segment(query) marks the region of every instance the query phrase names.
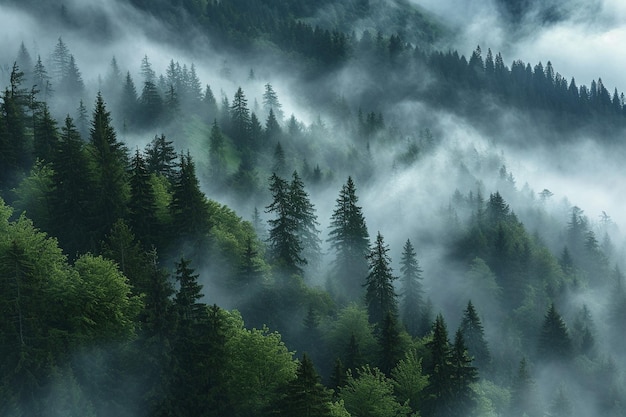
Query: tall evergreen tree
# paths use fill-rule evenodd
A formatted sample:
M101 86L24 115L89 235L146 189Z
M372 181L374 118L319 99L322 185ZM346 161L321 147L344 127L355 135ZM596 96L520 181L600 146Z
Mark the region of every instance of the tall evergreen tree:
M470 356L474 358L474 363L482 370L486 369L490 363L491 358L488 346L484 336L484 332L482 324L473 304L470 299L465 310L460 327L460 330L462 334Z
M251 117L246 98L244 93L241 87L239 87L235 95L231 106L230 107L230 113L232 136L235 143L239 149L244 149L250 147L250 129Z
M304 353L296 371L296 378L289 383L285 389L282 398L280 398L276 406L278 416L293 417L328 417L332 416L330 405L331 397L331 392L322 385L320 376L317 373L309 356Z
M460 329L455 333L455 338L450 357L452 372L450 384L452 388L452 404L450 404L451 412L450 417L456 416L461 417L472 415L473 410L476 405L476 397L471 385L478 381L478 371L472 364L472 360L466 348L462 331Z
M71 258L88 250L89 234L89 221L88 217L89 209L89 189L90 189L88 156L85 149L84 142L76 129L70 116L67 116L61 130L58 143L52 159L53 179L55 186L50 197L51 211L52 218L57 219L52 226L51 233L58 238L61 246Z
M208 204L205 196L200 189L198 178L196 177L195 165L189 153L187 155L181 154L180 159L179 170L174 182L172 198L170 205L170 209L172 216L172 235L180 239L190 239L197 242L205 239L210 229L210 224L208 208Z
M275 91L270 83L265 83L265 90L263 94L263 107L268 116L271 112L275 115L275 119L280 123L284 118L284 114L282 110L282 106L279 101L278 97Z
M368 264L366 258L369 251L369 236L361 207L357 205L358 199L355 184L350 176L341 190L331 217L330 230L328 240L336 254L334 264L333 281L330 285L340 298L350 300L358 299L362 293L362 278L368 274Z
M529 372L527 361L524 357L520 362L517 373L512 384L511 391L510 412L514 415L526 415L530 417L534 417L539 416L537 402L535 384Z
M400 309L400 317L408 333L414 336L423 336L427 331L424 318L424 296L422 280L422 272L413 246L408 238L403 248L400 270L401 274L400 279L402 286Z
M47 104L44 103L41 107L40 111L36 112L33 135L33 149L35 158L48 163L52 161L54 149L57 147L58 137L56 122L52 117L49 111Z
M367 306L369 319L370 323L376 324L381 327L386 316L390 314L395 318L397 315L397 302L393 282L397 278L392 274L391 259L388 254L389 250L388 246L384 244L383 238L379 231L376 241L367 257L369 269L365 284L366 290L365 301Z
M392 370L404 354L403 347L401 342L400 331L396 318L391 312L387 312L384 317L378 336L378 341L380 349L380 369L388 376L390 376Z
M146 161L146 167L149 173L151 173L163 176L171 181L173 181L176 176L176 162L177 156L176 151L173 145L173 141L168 140L164 134L156 135L152 141L145 147Z
M319 237L318 223L314 205L311 202L309 196L304 187L304 184L297 172L295 170L292 175L292 180L289 186L289 199L292 210L292 215L296 222L296 233L301 244L303 257L308 265L318 266L321 256L321 241Z
M211 178L214 183L221 184L225 180L227 164L225 150L225 142L220 128L217 123L217 119L215 119L211 128L209 140L209 159Z
M298 221L294 214L293 204L291 200L290 189L288 182L274 173L270 179L270 191L272 195L272 202L266 208L266 213L274 213L276 217L267 221L270 227L268 239L268 250L272 263L278 267L282 272L288 275L302 273L302 266L306 264L306 259L302 257L302 252L303 248L301 239L298 235L299 225Z
M112 125L110 113L106 108L102 95L98 93L91 123L89 149L92 165L92 175L90 195L91 203L89 219L91 224L92 236L94 244L101 241L105 234L110 230L117 219L125 218L129 191L127 175L128 159L127 149L123 143L119 141Z
M451 381L453 370L451 359L451 348L449 342L447 328L443 317L440 313L436 318L433 325L432 338L426 345L431 355L431 359L425 370L430 375L429 384L426 388L427 400L424 409L426 416L433 416L442 417L451 415L452 411L452 406L454 399Z
M538 342L538 353L542 359L550 361L566 361L572 357L572 342L566 324L560 315L556 310L554 303L552 303L545 316L541 329Z
M160 232L160 226L156 214L156 201L149 173L142 155L137 148L131 163L130 188L130 197L128 206L129 212L129 224L141 243L147 248L157 243Z

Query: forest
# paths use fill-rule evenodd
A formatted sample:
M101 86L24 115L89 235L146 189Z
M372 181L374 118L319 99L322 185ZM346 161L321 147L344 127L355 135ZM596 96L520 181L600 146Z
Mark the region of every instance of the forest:
M205 0L3 1L0 9L0 416L140 416L456 417L626 416L624 334L626 303L621 173L626 112L625 94L596 77L588 85L560 73L547 55L542 62L509 61L488 43L459 50L461 29L424 5L406 0L355 0L343 1ZM493 10L517 38L532 21L549 28L571 20L574 9L552 2L498 0Z

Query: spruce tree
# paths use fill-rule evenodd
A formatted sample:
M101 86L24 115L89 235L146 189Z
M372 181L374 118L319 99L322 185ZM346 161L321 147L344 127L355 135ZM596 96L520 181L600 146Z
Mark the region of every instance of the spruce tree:
M302 268L306 263L306 259L302 257L303 248L301 239L298 235L299 227L298 219L294 215L294 210L291 198L289 185L287 181L275 174L270 177L270 191L272 195L272 202L266 208L266 213L273 213L276 217L272 219L268 220L269 230L268 243L269 245L268 250L271 262L278 267L280 271L287 275L302 273Z
M333 212L331 218L330 228L328 241L335 252L334 269L329 286L335 291L337 296L344 300L354 300L360 298L362 292L362 280L368 273L368 265L366 257L369 252L369 236L361 207L357 205L358 199L355 184L350 176L346 184L342 187Z
M304 184L297 172L295 170L292 175L292 180L289 186L289 199L293 216L296 222L296 233L302 248L302 255L308 265L318 266L321 256L321 241L319 237L319 231L315 207L311 202L309 196L304 187Z
M220 185L224 182L226 175L227 164L225 150L225 141L220 128L215 118L212 125L209 140L209 169L211 181L216 185Z
M129 212L129 223L139 241L143 244L145 248L149 248L157 243L160 235L160 225L156 215L156 200L151 182L151 178L142 155L137 148L131 163L130 190L130 197L128 206Z
M572 342L565 322L555 308L554 303L552 303L544 319L539 336L538 345L538 353L542 359L550 361L568 361L572 356Z
M380 351L380 369L385 375L390 376L392 370L404 354L402 347L399 327L395 316L391 312L387 312L381 325L381 328L378 334L378 340Z
M59 239L60 245L72 259L79 253L85 253L89 248L89 221L88 217L90 181L88 177L89 171L88 158L83 141L75 127L70 116L67 116L61 130L58 143L52 159L53 179L55 186L49 198L51 209L51 216L56 220L52 226L51 233Z
M180 157L179 170L174 180L172 198L170 205L170 211L172 215L172 227L171 232L173 237L180 239L190 239L197 242L205 239L210 229L210 222L208 208L208 203L205 196L200 189L199 181L196 175L195 165L189 153L185 155L181 153ZM194 246L195 251L201 248Z
M424 406L425 415L441 417L450 415L454 398L453 397L452 379L453 371L451 360L451 352L446 325L443 317L440 313L436 318L432 330L432 338L426 345L430 353L430 360L425 369L426 373L430 375L429 384L426 388L426 392L427 400Z
M460 329L456 332L454 343L451 350L450 359L452 372L450 384L452 388L451 393L453 402L450 406L451 410L450 417L456 416L463 417L471 415L476 403L475 395L471 385L478 381L478 372L472 363L472 359L469 355L465 344L462 331Z
M331 392L321 384L321 380L315 369L311 360L308 355L304 353L296 371L296 378L288 384L281 399L277 402L277 414L281 416L290 417L320 417L331 416L330 402L331 400Z
M176 160L177 158L176 151L173 145L173 141L168 140L164 134L156 135L152 141L145 147L145 161L148 172L163 176L171 181L173 181L176 176Z
M400 317L408 333L413 336L422 336L426 331L424 324L424 296L422 280L422 272L413 246L408 238L403 248L400 270L401 274L400 279L402 286L400 309Z
M465 310L460 327L460 330L462 334L470 356L474 358L475 364L482 370L489 366L491 358L487 342L484 337L484 330L480 319L470 299Z
M94 243L99 242L110 229L115 221L126 216L126 207L129 191L127 175L128 159L127 150L123 143L117 140L116 134L111 122L110 112L107 111L102 95L98 93L92 119L90 134L89 151L93 168L90 195L91 202L90 213L91 228Z
M386 316L390 314L395 317L397 316L397 302L393 282L397 278L392 274L391 259L388 254L389 250L388 246L384 244L383 238L379 231L376 241L367 257L369 265L369 273L367 276L365 285L366 289L365 299L370 323L379 325L379 330Z
M247 100L241 87L239 87L235 95L231 106L230 107L230 115L233 140L239 149L244 149L250 147L250 128L251 118L247 103Z

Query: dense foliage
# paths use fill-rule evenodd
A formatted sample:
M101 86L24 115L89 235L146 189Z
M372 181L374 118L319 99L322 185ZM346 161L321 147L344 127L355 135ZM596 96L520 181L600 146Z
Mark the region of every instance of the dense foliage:
M538 198L528 189L520 189L496 151L461 158L462 146L453 149L454 160L445 170L457 189L444 203L431 201L428 215L417 209L413 199L372 222L382 230L371 243L366 218L378 209L361 195L390 187L397 178L443 153L445 132L421 128L386 108L400 96L477 120L487 119L492 111L475 104L489 100L563 130L562 141L577 127L616 132L626 119L623 94L609 92L599 79L587 87L566 80L548 64L504 63L501 55L475 49L469 60L454 51L438 51L431 45L438 26L409 5L399 2L421 27L411 38L394 25L356 34L345 29L380 6L368 1L332 2L219 1L134 1L129 2L171 28L189 24L226 50L237 47L255 57L266 54L282 62L300 62L309 80L320 82L341 68L362 68L372 85L345 97L301 87L318 117L308 124L286 114L272 83L262 82L261 104L241 86L216 98L210 85L203 87L196 66L172 61L159 75L147 55L136 57L140 72L123 71L114 57L96 91L85 81L70 47L59 37L49 60L33 59L23 43L7 74L0 110L0 415L177 416L463 416L570 415L581 391L600 415L624 415L626 396L622 384L623 356L612 347L624 342L621 329L626 319L626 292L608 215L598 227L577 206L560 207L560 219L550 207L551 192L545 189ZM581 303L591 291L609 300L604 310ZM332 29L316 12L325 7L342 16ZM63 8L65 23L81 28L76 10ZM408 211L415 220L387 235ZM413 222L428 223L429 234L418 234ZM513 16L523 12L510 2L502 2ZM432 81L421 85L420 73L428 73ZM241 85L255 84L252 69L246 80ZM221 75L234 79L225 64ZM43 10L57 11L54 1ZM429 253L428 263L417 255Z

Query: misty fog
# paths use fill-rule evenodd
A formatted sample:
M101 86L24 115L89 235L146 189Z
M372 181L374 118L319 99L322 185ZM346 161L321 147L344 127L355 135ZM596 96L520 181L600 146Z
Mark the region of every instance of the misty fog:
M162 22L122 1L73 0L65 7L76 16L87 16L82 26L65 26L59 15L47 21L13 5L0 3L0 84L6 87L22 42L35 62L39 55L46 67L60 38L75 58L86 86L82 98L91 116L97 92L101 91L114 117L119 109L103 88L114 57L122 74L130 73L140 94L142 85L141 60L147 57L157 77L165 73L171 61L195 68L203 89L208 84L220 108L225 97L230 103L239 87L245 92L249 107L264 125L267 114L262 107L264 88L270 83L278 96L284 116L279 122L284 132L292 115L302 129L298 136L285 137L280 144L288 151L288 172L318 165L324 179L307 189L315 207L322 246L322 265L305 271L305 283L323 292L335 258L328 240L331 218L340 189L350 175L354 178L371 243L380 231L390 249L394 274L399 275L402 247L408 238L414 244L423 273L425 294L433 304L433 312L445 315L450 330L458 328L467 299L476 300L491 350L503 349L497 365L507 365L511 379L527 346L520 341L523 337L508 330L503 307L489 295L489 282L472 282L488 275L476 273L475 264L455 261L449 244L467 233L473 215L470 196L481 194L485 200L498 191L534 240L546 247L557 260L562 254L573 206L581 209L598 241L610 240L612 252L606 254L610 265L626 271L626 218L622 209L626 203L623 161L626 154L622 129L615 129L608 140L601 129L594 136L594 126L577 132L550 131L550 122L487 95L475 98L478 117L421 100L418 94L436 83L439 76L416 64L414 80L386 79L385 67L354 59L315 77L305 72L307 63L294 64L292 55L273 53L272 47L248 53L218 46L189 20L190 42L185 42ZM550 62L564 79L587 85L599 76L610 93L626 91L623 70L626 60L619 52L626 41L626 6L617 0L577 1L567 5L560 18L548 22L540 18L547 5L535 2L513 26L500 1L486 0L481 2L410 0L447 28L432 48L457 51L468 59L477 46L501 54L507 67L517 58L531 65ZM264 210L272 202L268 186L275 143L267 143L257 170L260 191L243 197L227 187L218 188L210 181L207 142L212 120L186 119L183 128L176 121L125 131L123 121L113 119L119 137L131 151L144 148L156 135L166 133L180 154L189 151L195 160L202 189L209 199L231 207L238 217L249 222L256 207L265 226L272 216ZM612 287L607 283L595 286L583 283L560 296L559 310L571 328L583 305L589 309L594 321L599 355L615 361L623 373L626 357L613 340L609 326L603 321ZM573 416L593 415L597 410L586 402L585 384L571 381L574 370L558 365L530 370L544 405L550 405L561 386L574 408ZM226 292L219 282L221 271L205 264L199 272L207 303L234 309L241 300ZM383 115L385 128L366 137L356 133L357 113ZM61 92L53 98L52 112L60 127L66 113L75 118L78 103L63 99ZM353 21L355 36L363 36L363 27L377 27L376 17ZM333 8L321 11L312 20L331 21ZM307 308L299 308L297 317L301 322ZM564 8L566 2L554 1L548 5ZM542 318L546 311L532 312ZM403 290L396 280L398 294Z

